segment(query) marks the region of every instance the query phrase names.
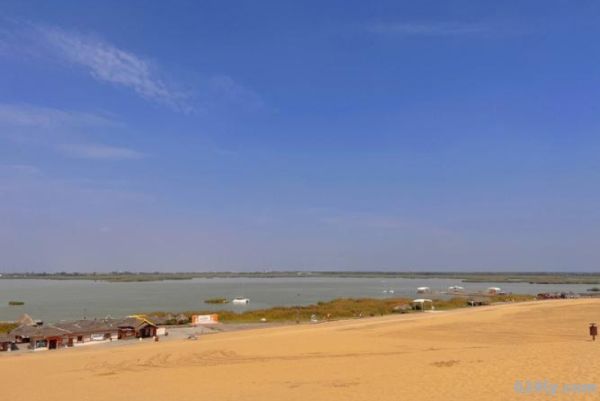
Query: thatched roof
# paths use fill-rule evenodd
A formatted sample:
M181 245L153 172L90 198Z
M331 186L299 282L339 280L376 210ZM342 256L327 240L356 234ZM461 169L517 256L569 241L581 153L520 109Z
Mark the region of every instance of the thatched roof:
M37 338L56 337L60 337L69 334L69 331L52 325L43 325L41 326L20 326L10 332L10 337L14 338L18 336L24 338Z
M118 331L118 320L114 319L95 319L91 320L84 320L60 322L53 326L66 330L73 334L95 333L108 332L114 332Z
M99 319L71 321L65 321L54 324L34 325L22 324L10 332L8 337L11 342L17 337L26 338L36 338L59 337L71 335L78 335L100 333L116 332L121 328L132 328L138 331L146 326L157 327L154 323L140 316L132 316L124 319ZM27 319L22 319L21 320L27 322Z
M31 326L35 325L35 321L27 314L23 314L16 322L19 326Z
M127 327L130 328L139 329L147 325L156 327L156 325L150 321L144 318L140 317L129 317L124 319L123 319L116 322L116 323L119 328L123 328Z
M162 315L151 315L147 316L148 320L158 325L164 325L168 323L170 321L175 319L175 316L169 313L170 314Z

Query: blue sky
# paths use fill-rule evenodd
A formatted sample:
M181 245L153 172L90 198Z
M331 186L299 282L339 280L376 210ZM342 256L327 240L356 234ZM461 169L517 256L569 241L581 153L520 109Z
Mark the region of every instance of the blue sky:
M169 271L295 269L421 270L594 270L600 257L600 138L599 4L594 1L372 1L161 1L2 1L0 9L0 271L62 271L158 270Z

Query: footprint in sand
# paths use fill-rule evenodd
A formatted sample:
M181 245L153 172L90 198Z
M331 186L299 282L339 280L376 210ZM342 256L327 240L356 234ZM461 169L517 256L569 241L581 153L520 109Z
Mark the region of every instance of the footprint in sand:
M460 361L458 360L450 360L446 361L437 361L432 363L433 366L440 367L451 367L456 364L460 363Z

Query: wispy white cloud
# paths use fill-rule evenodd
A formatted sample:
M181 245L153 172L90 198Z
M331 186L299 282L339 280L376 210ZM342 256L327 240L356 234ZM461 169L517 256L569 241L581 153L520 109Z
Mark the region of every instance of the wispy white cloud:
M105 113L90 113L58 108L44 107L28 104L22 104L0 103L0 139L5 139L23 146L45 147L53 151L55 143L72 143L89 141L90 137L97 135L103 135L107 132L122 132L124 124Z
M0 175L6 174L17 175L24 175L29 176L38 175L42 172L38 167L30 164L5 164L0 166Z
M0 105L0 126L44 128L48 129L53 128L76 127L96 125L105 126L118 124L112 119L102 115L90 113L71 111L54 108L42 107L26 104L9 104L5 103Z
M260 111L265 109L265 103L259 94L247 86L225 74L221 74L195 81L191 88L175 79L167 78L167 74L159 64L146 57L120 47L92 34L73 31L53 26L40 25L21 21L12 21L4 27L0 27L0 56L12 59L20 57L27 61L46 62L51 60L76 66L84 70L96 80L133 91L144 99L167 106L175 110L186 113L233 111Z
M70 157L85 159L102 160L135 160L143 158L146 156L145 154L129 148L111 146L99 144L63 144L58 146L58 149L64 154Z
M126 147L118 147L95 143L90 143L96 135L104 136L105 132L121 132L125 125L107 115L73 111L55 108L42 107L26 104L0 104L0 138L5 137L22 145L41 147L68 157L74 158L104 160L132 160L144 158L145 154Z
M47 46L47 49L68 62L86 68L95 79L131 89L143 98L169 106L180 111L190 111L191 107L187 103L187 96L177 90L161 76L159 68L149 60L132 52L121 49L107 42L97 38L56 28L37 26L33 29Z
M383 34L407 36L456 36L463 35L484 34L498 31L498 27L494 25L482 23L458 22L378 22L367 25L367 30L372 33Z

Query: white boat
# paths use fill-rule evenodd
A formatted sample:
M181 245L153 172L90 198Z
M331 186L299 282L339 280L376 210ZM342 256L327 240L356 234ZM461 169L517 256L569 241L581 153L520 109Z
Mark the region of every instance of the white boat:
M251 301L247 298L243 298L237 297L238 298L234 298L232 301L233 304L247 304Z
M432 290L428 287L418 287L417 289L417 293L421 294L430 293L431 291Z
M448 291L453 292L460 292L464 291L464 287L459 286L455 285L456 286L452 286L448 287Z

